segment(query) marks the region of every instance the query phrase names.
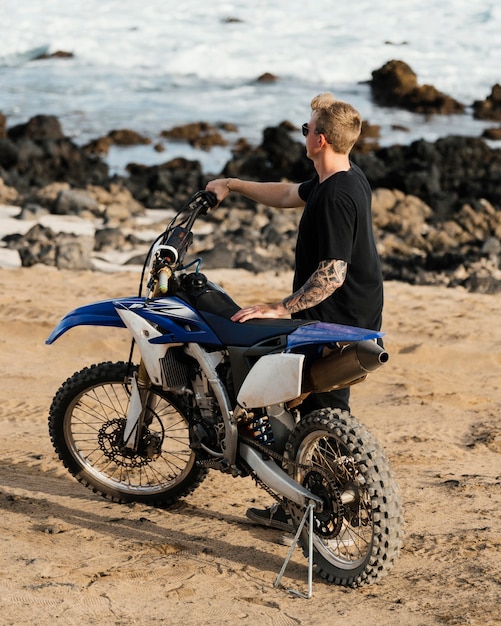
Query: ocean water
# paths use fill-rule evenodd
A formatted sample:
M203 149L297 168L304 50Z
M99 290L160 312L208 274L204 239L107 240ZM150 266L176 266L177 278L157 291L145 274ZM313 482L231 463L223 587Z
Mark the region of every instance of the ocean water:
M230 122L238 127L237 135L228 135L229 141L243 136L255 145L260 142L263 128L289 120L298 126L309 118L310 99L319 92L330 91L355 105L368 122L381 125L381 144L406 143L422 137L431 141L448 134L480 135L485 127L495 124L472 120L471 103L489 96L493 85L501 81L501 2L495 0L356 0L349 3L330 0L312 0L307 7L303 0L144 0L43 0L0 0L0 111L7 116L8 127L24 121L37 114L54 114L60 119L65 133L80 145L118 128L131 128L157 141L162 130L193 121ZM367 82L372 72L391 59L403 59L416 73L420 84L431 84L468 106L465 115L427 117L399 110L379 107L372 102ZM231 153L224 147L203 153L182 144L164 141L165 153L154 152L153 147L113 148L107 158L112 171L122 172L126 162L158 163L180 155L199 159L206 171L219 172ZM74 53L71 59L32 60L41 51L54 52L59 50ZM260 83L255 80L267 71L280 79L273 83ZM409 131L393 130L393 125L405 126Z

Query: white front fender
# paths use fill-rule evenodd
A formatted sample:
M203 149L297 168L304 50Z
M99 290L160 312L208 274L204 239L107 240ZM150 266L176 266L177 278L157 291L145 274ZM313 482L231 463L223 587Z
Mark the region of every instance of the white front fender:
M253 408L262 407L289 401L298 397L301 393L301 389L304 354L282 353L265 355L251 368L240 389L236 400L243 408Z

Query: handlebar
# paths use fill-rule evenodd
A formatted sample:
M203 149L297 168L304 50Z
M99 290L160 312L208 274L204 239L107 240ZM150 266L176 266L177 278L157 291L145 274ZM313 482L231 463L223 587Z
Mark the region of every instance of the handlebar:
M203 190L205 191L199 191L192 196L192 197L181 211L182 212L192 212L190 228L199 214L205 215L209 210L217 205L217 196L212 192Z
M154 297L168 292L170 279L173 275L182 265L185 255L193 240L192 227L199 215L205 215L209 210L217 205L217 197L214 193L203 190L193 195L186 205L182 207L170 223L160 238L160 242L152 259L151 276L148 286ZM176 226L176 220L183 214L188 214L184 221Z

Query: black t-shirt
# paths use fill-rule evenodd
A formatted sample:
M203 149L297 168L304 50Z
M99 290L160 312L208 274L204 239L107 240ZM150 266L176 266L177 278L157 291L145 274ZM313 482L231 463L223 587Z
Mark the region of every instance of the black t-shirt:
M296 250L296 264L293 289L297 290L309 279L322 260L342 260L348 263L345 283L329 297L315 307L298 312L292 317L344 324L378 330L382 327L383 284L380 260L377 251L373 233L371 207L371 189L364 173L352 162L350 170L336 173L320 184L318 175L300 185L299 194L306 204L299 226Z

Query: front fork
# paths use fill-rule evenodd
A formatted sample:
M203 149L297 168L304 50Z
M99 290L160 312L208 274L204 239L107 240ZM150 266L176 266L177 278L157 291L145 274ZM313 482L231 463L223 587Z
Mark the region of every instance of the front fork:
M153 400L154 394L150 393L152 384L143 361L141 360L138 372L130 378L131 392L130 401L123 436L123 443L125 448L135 452L138 450L141 435L147 416L151 415L154 407L151 404Z
M133 452L137 452L140 442L143 428L153 414L154 409L153 402L154 396L151 392L152 382L145 361L141 358L138 372L130 378L131 396L123 436L123 444L125 448ZM143 319L126 309L116 309L119 315L141 348L145 348L151 356L150 366L156 371L156 367L160 358L165 357L166 345L153 346L148 342L152 338L161 334ZM150 297L158 297L163 291L163 283L167 284L172 274L169 268L165 267L160 270L161 280L157 276L151 280L151 290ZM160 384L160 374L158 371L154 376L156 384Z

